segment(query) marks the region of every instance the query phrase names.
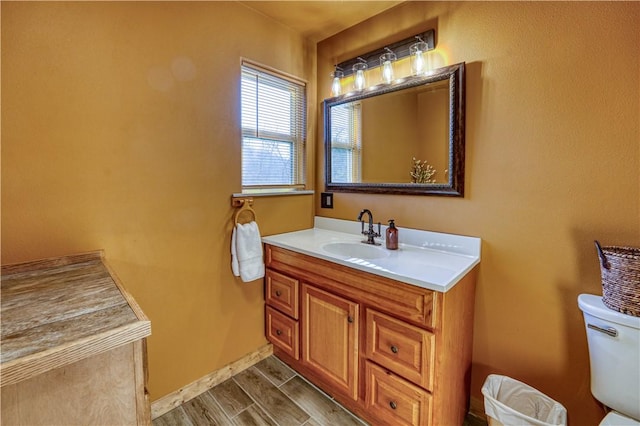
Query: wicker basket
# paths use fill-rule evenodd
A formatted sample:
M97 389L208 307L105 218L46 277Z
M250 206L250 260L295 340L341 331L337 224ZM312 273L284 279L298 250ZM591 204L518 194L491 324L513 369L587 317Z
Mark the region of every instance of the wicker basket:
M610 309L630 315L640 317L640 248L607 246L601 247L598 241L594 241L598 252L600 261L603 290L603 303Z

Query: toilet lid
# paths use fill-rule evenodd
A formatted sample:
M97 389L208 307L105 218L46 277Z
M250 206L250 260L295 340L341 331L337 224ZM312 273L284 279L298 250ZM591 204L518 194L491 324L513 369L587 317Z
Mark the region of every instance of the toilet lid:
M638 421L620 414L614 411L609 412L601 422L599 426L640 426L640 421Z

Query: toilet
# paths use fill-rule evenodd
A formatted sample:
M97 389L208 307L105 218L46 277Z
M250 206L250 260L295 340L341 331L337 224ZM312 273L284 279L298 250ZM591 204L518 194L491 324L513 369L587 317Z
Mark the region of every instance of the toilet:
M578 298L578 304L583 313L587 337L590 360L591 382L591 392L595 398L611 410L600 423L601 426L640 426L640 317L631 316L610 309L603 304L601 296L582 294Z

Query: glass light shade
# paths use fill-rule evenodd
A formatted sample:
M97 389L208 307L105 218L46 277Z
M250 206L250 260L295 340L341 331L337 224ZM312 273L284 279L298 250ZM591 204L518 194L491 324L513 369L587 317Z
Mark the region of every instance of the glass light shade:
M387 84L391 83L394 79L394 74L393 63L396 59L396 55L391 52L384 54L380 56L380 61L382 77L382 81Z
M333 78L332 82L331 91L332 96L338 96L342 94L341 79L342 79L344 75L343 71L337 70L335 70L332 74L331 72L331 77Z
M354 82L354 86L355 90L363 90L366 86L366 82L365 71L367 68L366 62L359 62L354 64L352 68L355 75Z
M412 75L418 75L423 74L429 70L428 60L427 53L428 47L427 43L421 41L411 45L409 50L410 54L411 61Z

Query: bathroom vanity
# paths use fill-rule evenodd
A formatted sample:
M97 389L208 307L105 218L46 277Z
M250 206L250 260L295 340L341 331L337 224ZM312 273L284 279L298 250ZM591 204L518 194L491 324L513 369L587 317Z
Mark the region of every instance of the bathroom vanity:
M1 309L2 320L1 363L1 423L9 425L126 424L151 425L151 420L146 385L147 379L145 338L150 335L150 323L135 301L124 289L103 259L102 251L2 266Z
M360 417L374 424L415 425L461 425L468 410L476 270L480 259L480 239L440 234L423 231L400 229L400 249L392 252L378 246L361 245L360 223L318 218L313 229L264 238L266 267L265 290L266 334L278 357Z

